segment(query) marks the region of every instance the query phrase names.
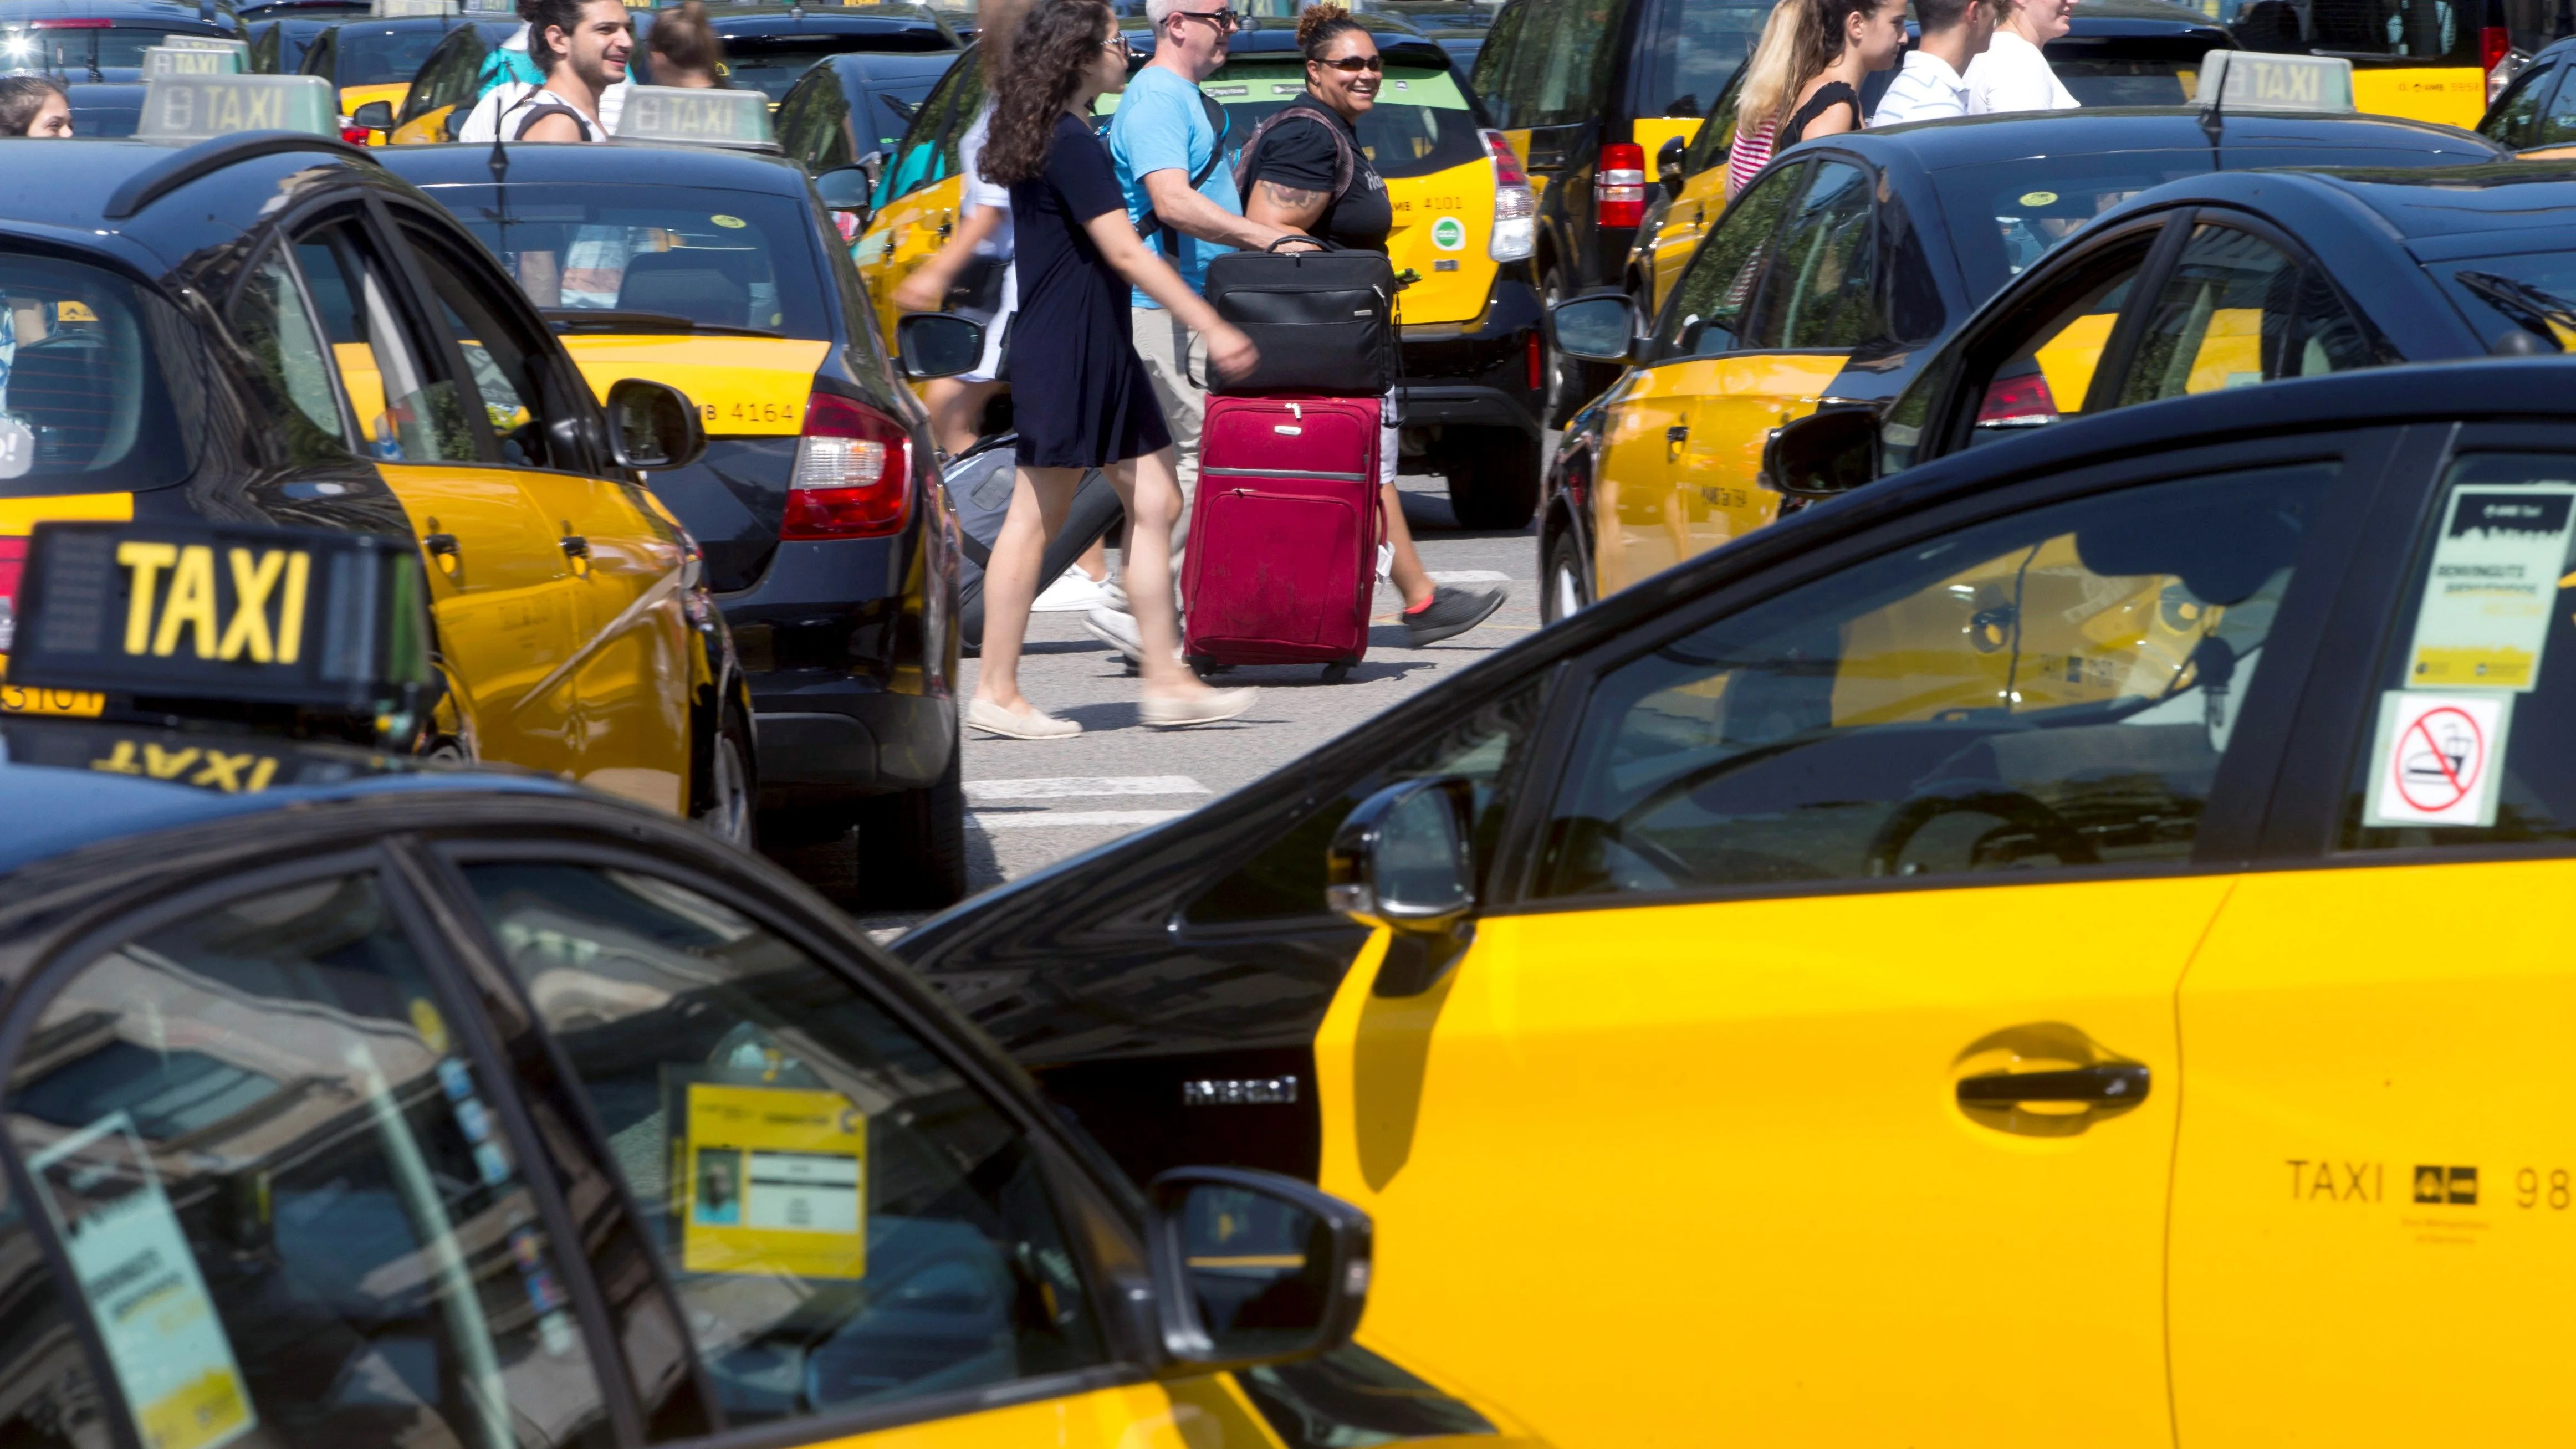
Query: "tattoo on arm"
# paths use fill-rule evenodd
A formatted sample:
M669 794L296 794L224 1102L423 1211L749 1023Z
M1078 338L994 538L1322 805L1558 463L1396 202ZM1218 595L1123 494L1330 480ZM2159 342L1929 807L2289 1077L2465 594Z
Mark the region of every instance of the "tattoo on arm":
M1303 218L1320 211L1327 194L1322 191L1297 189L1264 179L1258 184L1265 199L1286 213Z

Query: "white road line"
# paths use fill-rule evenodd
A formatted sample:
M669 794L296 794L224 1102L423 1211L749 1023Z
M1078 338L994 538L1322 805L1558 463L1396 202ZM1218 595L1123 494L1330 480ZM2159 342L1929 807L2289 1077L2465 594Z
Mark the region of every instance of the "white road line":
M988 831L1008 829L1133 827L1156 824L1178 817L1189 812L1176 810L1091 811L1062 811L1038 809L1023 813L979 811L968 813L967 822L970 828Z
M1428 571L1428 578L1436 583L1464 584L1505 583L1513 581L1512 576L1503 572L1491 570L1456 570L1452 571Z
M1052 799L1092 796L1211 794L1210 790L1191 777L1178 775L1117 777L1046 777L972 780L965 783L965 794L972 801L1025 800Z

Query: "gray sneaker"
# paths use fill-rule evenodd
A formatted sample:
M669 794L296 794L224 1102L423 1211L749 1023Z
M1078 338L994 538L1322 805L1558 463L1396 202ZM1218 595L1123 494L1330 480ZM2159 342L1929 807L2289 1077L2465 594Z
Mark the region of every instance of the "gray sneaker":
M1419 611L1401 614L1411 647L1420 647L1461 634L1481 624L1508 599L1507 588L1469 589L1448 585L1436 585L1433 599Z

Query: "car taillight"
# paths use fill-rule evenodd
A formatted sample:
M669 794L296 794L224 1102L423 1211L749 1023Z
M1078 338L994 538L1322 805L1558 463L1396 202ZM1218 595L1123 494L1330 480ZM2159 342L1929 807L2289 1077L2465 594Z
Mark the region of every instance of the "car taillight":
M27 541L24 537L0 537L0 655L5 655L12 647L14 640L14 607L23 567Z
M2035 373L2026 376L1996 379L1989 384L1975 420L1977 426L2031 426L2058 421L2059 411L2044 375Z
M2512 48L2509 29L2503 27L2485 27L2480 33L2482 68L2492 72L2508 55Z
M1479 131L1492 165L1494 184L1493 223L1489 238L1489 259L1498 262L1526 261L1534 252L1536 200L1520 161L1503 132L1488 129Z
M1529 388L1534 392L1542 390L1544 374L1544 358L1538 332L1534 330L1528 336L1525 347L1526 368Z
M369 128L344 125L339 128L341 139L350 144L364 146L369 144L372 132Z
M834 395L817 393L810 397L790 483L780 537L786 540L822 540L880 536L899 531L908 516L911 487L910 435L903 426L871 408Z
M1601 148L1595 188L1596 220L1601 227L1633 228L1642 224L1646 199L1645 156L1641 146L1633 143L1611 143Z

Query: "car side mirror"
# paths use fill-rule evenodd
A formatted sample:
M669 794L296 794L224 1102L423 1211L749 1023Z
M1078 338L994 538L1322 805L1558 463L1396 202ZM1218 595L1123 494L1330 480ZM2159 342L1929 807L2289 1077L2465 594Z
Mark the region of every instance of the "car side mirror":
M1163 1173L1152 1183L1151 1268L1157 1318L1167 1356L1195 1370L1236 1370L1321 1356L1348 1345L1361 1319L1372 1274L1373 1225L1364 1211L1292 1178L1256 1170L1186 1167Z
M865 165L853 164L828 170L815 177L815 187L825 206L832 211L865 213L869 208L874 186L873 178Z
M1688 148L1686 140L1679 136L1668 137L1658 150L1656 157L1657 173L1668 194L1678 195L1684 180L1683 171Z
M1830 498L1874 481L1879 444L1879 419L1872 407L1829 407L1786 423L1772 433L1764 448L1761 484L1788 496L1811 499Z
M390 101L376 100L363 105L350 117L350 125L354 128L380 131L392 129L397 123Z
M1637 310L1633 301L1621 292L1605 290L1587 293L1553 306L1547 314L1547 323L1556 350L1590 361L1621 363L1629 362L1637 329Z
M661 382L630 378L612 384L606 405L611 450L614 461L622 468L642 471L685 467L697 461L705 452L706 440L698 408L679 390Z
M1379 996L1409 996L1430 989L1472 942L1476 898L1472 840L1473 788L1466 780L1435 777L1387 787L1362 802L1342 821L1327 852L1326 905L1364 925L1389 929L1392 936L1373 991Z
M980 362L985 346L985 327L969 317L951 313L908 313L899 318L896 328L896 351L902 371L908 379L921 380L954 376L971 370Z

